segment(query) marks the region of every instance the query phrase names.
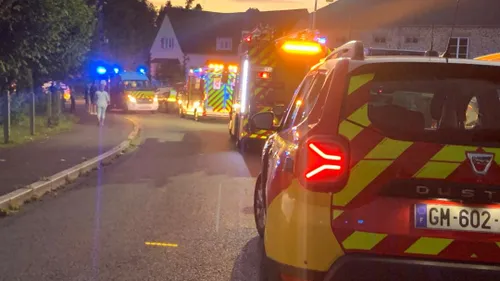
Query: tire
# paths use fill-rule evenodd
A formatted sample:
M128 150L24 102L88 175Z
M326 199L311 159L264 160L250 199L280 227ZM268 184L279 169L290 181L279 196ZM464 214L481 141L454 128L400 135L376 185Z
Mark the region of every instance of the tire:
M193 115L194 121L198 122L199 120L199 118L197 110L194 111L194 117Z
M264 238L265 231L266 213L266 204L265 191L264 184L265 180L261 173L257 178L254 190L254 218L257 231L260 237Z

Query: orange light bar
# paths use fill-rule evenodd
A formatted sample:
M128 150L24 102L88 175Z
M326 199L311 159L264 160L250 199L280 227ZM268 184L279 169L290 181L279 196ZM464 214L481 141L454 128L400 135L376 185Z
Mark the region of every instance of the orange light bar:
M288 53L298 54L313 55L318 54L323 51L322 50L321 46L319 43L315 42L293 41L287 41L281 46L282 50Z

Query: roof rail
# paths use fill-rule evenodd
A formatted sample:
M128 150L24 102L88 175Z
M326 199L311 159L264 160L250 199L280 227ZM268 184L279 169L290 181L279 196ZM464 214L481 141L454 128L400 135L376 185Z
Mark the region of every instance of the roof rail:
M362 42L360 41L350 41L341 46L337 48L330 54L324 59L327 60L334 59L342 57L349 58L350 58L354 60L363 60L364 58L364 46Z

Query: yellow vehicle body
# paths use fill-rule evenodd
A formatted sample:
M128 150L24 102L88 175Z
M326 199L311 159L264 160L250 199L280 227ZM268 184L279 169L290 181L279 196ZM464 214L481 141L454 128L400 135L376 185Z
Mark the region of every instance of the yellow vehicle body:
M477 60L492 61L500 61L500 53L492 53L494 54L490 54L474 58Z

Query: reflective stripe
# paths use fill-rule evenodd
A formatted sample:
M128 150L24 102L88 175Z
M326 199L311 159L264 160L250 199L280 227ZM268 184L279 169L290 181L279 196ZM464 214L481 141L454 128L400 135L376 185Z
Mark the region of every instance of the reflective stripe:
M333 205L338 206L345 206L355 197L367 186L382 172L389 166L394 162L391 160L362 160L354 166L351 170L349 178L347 183L344 189L337 193L332 195Z
M370 250L372 249L387 236L387 234L373 233L357 231L353 233L342 242L342 246L347 250Z
M416 178L427 178L444 179L446 178L461 165L461 163L439 162L429 162L423 166L414 176Z
M441 252L453 242L453 239L437 238L421 237L408 248L404 253L412 254L433 255L437 255Z
M437 153L431 158L431 161L442 161L463 162L466 158L466 152L469 151L476 151L477 147L467 146L446 145Z
M407 149L414 143L406 141L401 141L385 138L372 150L366 155L366 159L372 158L373 159L396 159Z
M367 125L368 127L371 123L368 117L368 106L369 105L365 104L362 106L348 117L349 120L353 122L355 122L366 127Z
M333 210L332 215L333 219L335 219L341 215L344 211L342 210Z
M373 80L374 76L373 72L372 74L365 74L351 77L349 84L348 94L350 95L364 85L372 80Z
M348 121L342 121L340 125L339 126L339 134L343 135L344 136L350 140L354 139L364 128L353 123Z

